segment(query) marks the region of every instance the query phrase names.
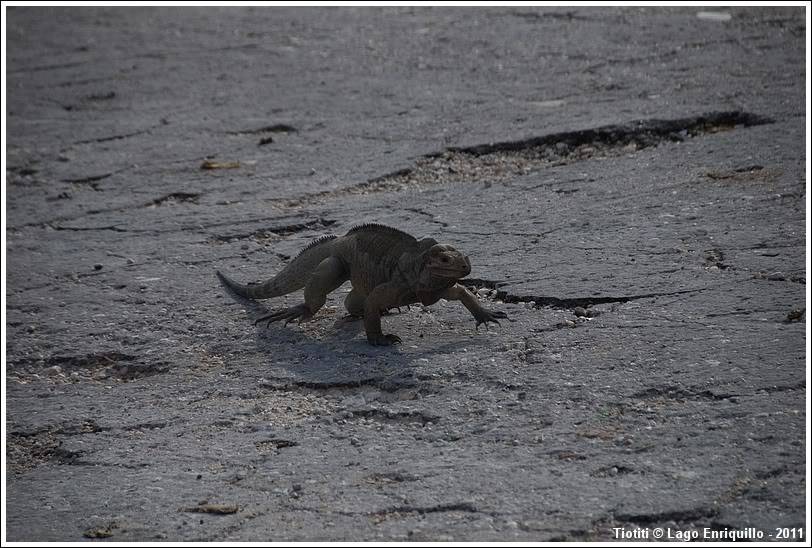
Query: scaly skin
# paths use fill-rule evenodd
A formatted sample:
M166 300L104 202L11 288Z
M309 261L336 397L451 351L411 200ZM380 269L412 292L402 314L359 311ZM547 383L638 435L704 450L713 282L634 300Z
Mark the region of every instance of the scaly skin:
M374 345L390 345L402 341L395 334L383 334L381 327L381 315L390 309L417 303L430 306L441 298L460 301L474 316L477 326L508 317L504 312L482 308L475 296L457 281L471 273L470 259L451 246L438 243L430 238L419 240L399 230L378 224L368 224L353 228L342 237L327 236L316 239L276 276L261 284L245 286L233 281L218 271L217 275L223 284L238 295L253 299L278 297L304 288L304 302L296 306L279 310L258 319L254 323L282 321L309 321L324 304L328 294L347 281L351 281L352 289L345 300L345 306L351 315L363 318L368 341Z

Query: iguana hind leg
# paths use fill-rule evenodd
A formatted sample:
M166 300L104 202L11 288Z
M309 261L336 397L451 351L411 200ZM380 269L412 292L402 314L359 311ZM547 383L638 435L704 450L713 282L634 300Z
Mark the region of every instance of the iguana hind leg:
M301 323L310 320L325 303L327 295L349 279L348 275L342 261L335 257L328 257L319 263L306 284L304 292L305 302L296 306L278 310L257 319L255 325L266 321L268 325L276 321L285 320L285 324L297 320Z
M360 318L364 316L364 311L366 300L366 295L363 294L356 289L352 289L347 295L344 302L345 307L351 317L352 316Z

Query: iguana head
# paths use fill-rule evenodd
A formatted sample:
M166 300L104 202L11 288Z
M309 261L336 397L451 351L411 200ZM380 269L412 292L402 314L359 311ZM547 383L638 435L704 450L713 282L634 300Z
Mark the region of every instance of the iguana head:
M443 244L436 244L431 247L425 255L425 262L424 266L427 272L434 278L453 279L460 279L470 274L471 270L470 260L464 255L451 246Z

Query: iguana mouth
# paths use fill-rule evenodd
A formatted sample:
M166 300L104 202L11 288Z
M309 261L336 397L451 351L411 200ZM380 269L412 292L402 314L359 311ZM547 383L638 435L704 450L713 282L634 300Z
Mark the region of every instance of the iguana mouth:
M435 266L430 268L432 274L440 277L453 278L462 278L470 273L470 269L465 269L450 267L439 267Z

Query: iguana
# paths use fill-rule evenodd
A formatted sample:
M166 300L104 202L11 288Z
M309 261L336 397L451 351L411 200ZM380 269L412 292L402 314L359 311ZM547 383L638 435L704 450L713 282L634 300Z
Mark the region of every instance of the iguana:
M283 320L287 323L297 319L300 323L310 320L325 303L327 295L347 281L351 281L352 287L344 302L349 315L363 318L368 341L373 345L390 345L402 341L396 334L382 334L381 315L390 309L415 303L430 305L442 298L459 301L473 314L477 325L508 317L504 312L484 309L471 292L456 282L471 272L470 259L449 245L441 244L430 238L418 240L405 232L379 224L365 224L352 228L343 236L322 236L310 243L277 275L263 283L243 285L233 281L217 270L217 275L225 286L240 296L252 299L264 299L286 295L304 287L304 303L273 312L257 319L254 324Z

